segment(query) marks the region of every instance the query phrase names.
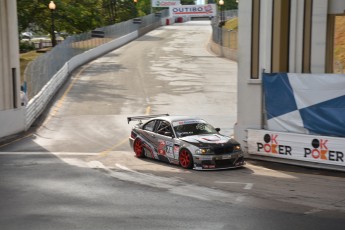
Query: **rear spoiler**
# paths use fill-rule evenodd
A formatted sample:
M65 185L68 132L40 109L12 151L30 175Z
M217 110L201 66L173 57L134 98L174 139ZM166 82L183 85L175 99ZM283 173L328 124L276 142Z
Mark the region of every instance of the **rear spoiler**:
M139 121L141 122L139 123L143 123L141 121L144 120L146 120L157 117L164 116L169 116L169 114L158 114L154 115L149 115L141 116L127 117L128 125L130 121L134 121L135 120Z

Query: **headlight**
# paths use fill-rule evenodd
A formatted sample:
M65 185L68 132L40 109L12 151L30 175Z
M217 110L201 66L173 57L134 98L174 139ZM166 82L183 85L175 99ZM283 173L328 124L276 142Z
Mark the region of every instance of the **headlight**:
M241 150L241 146L240 145L236 145L235 147L234 145L234 151L240 151Z
M210 152L210 150L208 149L199 149L195 151L195 153L200 155L201 154L206 154Z

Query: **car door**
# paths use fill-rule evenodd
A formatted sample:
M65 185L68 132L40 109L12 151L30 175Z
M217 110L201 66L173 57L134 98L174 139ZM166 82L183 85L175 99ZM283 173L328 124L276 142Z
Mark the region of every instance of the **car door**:
M155 131L156 135L156 139L155 143L157 143L157 151L159 159L166 161L170 161L175 158L174 153L174 138L172 128L169 122L167 121L161 120L157 123Z
M143 136L146 146L144 146L145 151L145 155L152 158L158 159L157 147L157 143L156 134L154 131L157 125L158 124L156 119L148 122L143 126Z

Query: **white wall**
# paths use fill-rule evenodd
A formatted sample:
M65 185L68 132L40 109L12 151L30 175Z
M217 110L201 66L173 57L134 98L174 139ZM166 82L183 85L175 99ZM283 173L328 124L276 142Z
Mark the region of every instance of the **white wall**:
M304 0L291 0L291 13L290 36L290 45L289 50L290 54L289 59L289 68L290 72L302 73L302 66L303 44L303 30L304 8Z
M312 28L311 55L311 73L325 73L326 67L326 42L327 34L326 36L327 30L327 20L328 0L313 0Z
M0 138L23 132L25 128L25 109L26 108L22 107L17 109L0 111L0 125L1 123L0 130Z
M10 0L0 0L0 77L0 137L7 136L23 131L25 126L24 109L20 104L20 83L19 46L18 42L12 42L14 41L18 41L17 18L17 12L16 1ZM13 82L12 69L16 69L16 73L14 81L16 88L13 93ZM14 108L14 102L15 97L18 108Z
M328 13L331 14L343 14L344 16L345 12L345 0L329 0L328 5Z
M251 29L252 7L252 0L241 0L239 3L239 28L238 39L239 43L238 58L238 105L237 122L234 128L235 139L241 143L243 147L246 147L246 129L251 128L255 128L260 129L262 125L262 112L261 105L262 107L261 96L261 80L255 80L251 79L251 68L250 70L251 62Z
M20 75L19 60L19 46L18 42L12 42L18 40L18 31L17 26L12 26L17 24L17 13L16 1L6 0L0 0L0 51L1 55L0 60L0 111L3 110L13 109L15 105L14 106L14 101L16 98L16 104L19 105L19 95L20 83L19 79ZM16 73L13 80L12 69L15 69ZM13 85L17 87L14 89Z

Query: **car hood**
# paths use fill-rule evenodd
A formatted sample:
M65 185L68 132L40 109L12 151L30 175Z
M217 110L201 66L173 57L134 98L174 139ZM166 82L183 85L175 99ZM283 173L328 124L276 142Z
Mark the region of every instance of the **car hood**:
M224 144L234 144L232 145L239 144L239 143L233 139L222 135L216 134L212 134L208 135L198 135L188 136L180 138L180 140L182 140L200 147L206 147L211 145Z

